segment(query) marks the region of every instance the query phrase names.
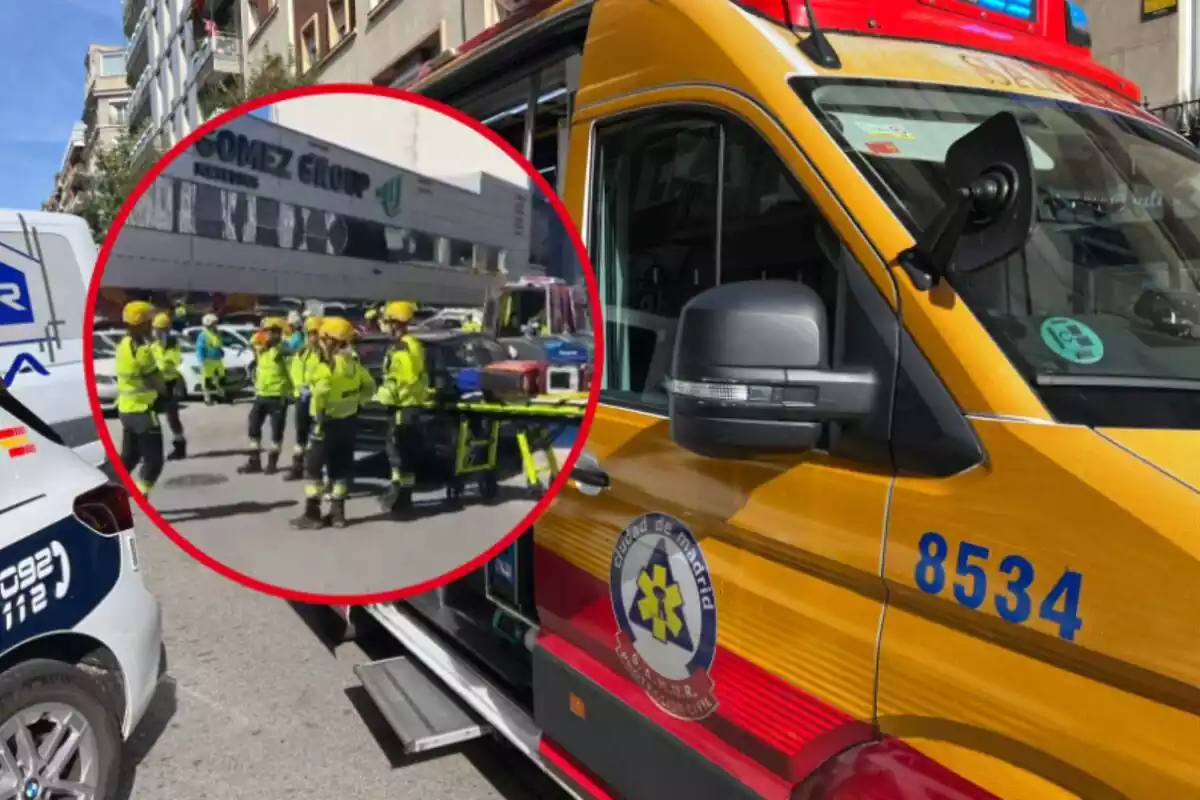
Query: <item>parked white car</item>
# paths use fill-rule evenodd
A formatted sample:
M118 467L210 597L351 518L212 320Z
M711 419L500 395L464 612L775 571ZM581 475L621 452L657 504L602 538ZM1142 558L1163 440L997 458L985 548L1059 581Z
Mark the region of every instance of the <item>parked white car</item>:
M248 367L250 360L250 350L239 338L230 333L228 338L222 333L225 346L226 391L235 394L244 390L248 382ZM195 355L194 336L199 327L187 329L178 336L183 357L180 366L182 399L202 396L202 384L200 367ZM116 348L125 333L123 329L112 329L96 332L93 347L97 356L102 352L111 352L111 357L115 357ZM97 389L103 403L102 384L100 377L99 358L96 363ZM112 390L115 397L115 369L114 365ZM193 332L189 338L188 331Z
M483 310L479 309L456 307L446 307L438 310L427 317L417 322L417 327L426 330L454 330L461 329L464 323L474 314L479 314L482 318Z
M253 334L254 328L245 333L237 326L217 325L217 332L221 338L224 351L223 363L226 369L226 390L236 393L246 389L251 379L251 372L254 359L254 353L250 338ZM199 333L203 330L202 326L193 326L184 329L180 337L184 360L194 366L199 377L199 366L195 356L195 347ZM189 393L196 395L201 393L200 382L197 376L196 389L192 390L189 382Z
M8 392L0 389L0 450L6 451L0 462L0 570L13 611L6 613L1 681L5 688L0 727L5 733L0 781L8 797L36 798L65 797L114 798L122 771L122 750L146 711L167 669L159 604L146 589L138 556L132 507L128 492L70 451L50 425Z
M100 406L104 413L116 413L117 391L115 350L106 338L96 335L93 339L93 369L97 393Z

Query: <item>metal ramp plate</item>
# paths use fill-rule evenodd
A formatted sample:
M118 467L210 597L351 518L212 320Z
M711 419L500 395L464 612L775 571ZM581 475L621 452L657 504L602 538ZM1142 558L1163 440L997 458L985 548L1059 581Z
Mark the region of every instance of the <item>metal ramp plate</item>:
M401 741L407 755L449 746L488 735L492 732L491 726L481 722L452 695L434 681L415 663L403 656L354 666L354 671L366 691Z

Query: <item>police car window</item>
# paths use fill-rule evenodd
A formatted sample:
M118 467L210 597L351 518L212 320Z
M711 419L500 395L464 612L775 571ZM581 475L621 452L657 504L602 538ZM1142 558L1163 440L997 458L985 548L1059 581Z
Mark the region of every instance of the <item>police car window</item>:
M42 314L44 300L42 296L48 283L51 294L50 298L58 324L57 332L60 339L81 339L86 295L82 272L70 243L63 235L36 230L46 271L45 281L41 275L25 275L30 295L28 301ZM36 256L38 247L27 245L25 235L19 231L0 234L0 242L18 251ZM51 320L38 318L39 327ZM92 265L82 265L89 269Z
M799 280L815 289L826 301L828 314L833 315L838 272L817 237L824 219L769 146L747 126L734 120L676 112L655 112L606 127L598 133L598 176L592 213L591 253L598 277L606 327L603 390L605 399L664 411L668 400L664 390L678 318L685 303L697 294L722 282L771 279Z

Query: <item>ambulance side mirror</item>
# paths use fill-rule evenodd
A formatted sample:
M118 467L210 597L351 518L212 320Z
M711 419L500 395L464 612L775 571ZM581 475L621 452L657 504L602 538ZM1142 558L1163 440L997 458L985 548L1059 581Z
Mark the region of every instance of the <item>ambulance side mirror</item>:
M948 150L945 162L948 191L943 209L922 233L914 247L900 254L900 262L921 289L928 289L943 277L985 269L1023 248L1030 238L1035 220L1036 189L1029 145L1015 115L1010 112L1000 112L957 140Z
M700 293L683 307L676 334L668 387L671 434L674 443L694 453L712 458L757 459L804 453L817 447L827 422L852 422L868 416L875 408L877 380L873 373L832 370L829 366L831 336L824 303L812 289L797 282L776 280L729 283Z

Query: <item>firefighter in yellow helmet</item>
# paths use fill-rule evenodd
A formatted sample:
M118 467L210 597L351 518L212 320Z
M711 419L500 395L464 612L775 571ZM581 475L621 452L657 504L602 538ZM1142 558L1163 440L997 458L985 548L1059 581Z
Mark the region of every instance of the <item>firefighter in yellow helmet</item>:
M289 372L288 357L282 342L286 321L278 317L266 317L259 323L264 342L257 352L255 375L255 398L249 413L249 450L247 463L237 470L242 474L258 473L273 474L277 471L286 422L287 406L293 392ZM271 427L271 441L267 449L267 464L264 470L261 458L263 425L269 418Z
M295 442L291 465L283 479L291 481L300 480L304 473L304 457L308 444L312 425L311 406L311 374L313 369L320 360L319 339L318 331L323 320L318 316L309 316L304 322L304 342L292 358L290 368L291 381L296 402L294 415L295 431Z
M360 408L375 392L375 383L369 372L359 361L352 348L355 332L352 323L341 317L325 318L319 329L320 355L310 374L312 396L310 406L313 424L305 460L306 484L304 513L293 523L300 528L321 528L325 523L321 514L321 496L324 483L323 472L327 475L331 486L330 522L335 527L346 527L345 502L353 472L357 418Z
M381 498L381 505L396 516L410 510L416 477L414 473L417 448L415 434L420 410L428 399L429 385L424 348L421 342L409 332L409 326L415 314L415 304L407 301L392 301L385 306L383 318L394 341L384 357L381 388L376 398L390 410L386 450L391 470L391 489Z
M172 449L167 456L168 460L180 460L186 458L186 438L179 412L179 399L185 392L180 372L180 366L182 362L182 351L176 335L172 331L173 319L169 312L160 312L155 315L152 322L153 338L151 348L164 383L164 392L159 398L159 411L165 416L172 435Z
M122 428L121 460L125 469L131 473L140 465L141 469L135 479L136 488L147 496L160 476L164 465L164 447L162 433L156 410L159 399L166 391L152 347L151 328L155 310L147 301L133 301L124 306L122 316L128 331L117 347L116 363L118 396L117 409Z

